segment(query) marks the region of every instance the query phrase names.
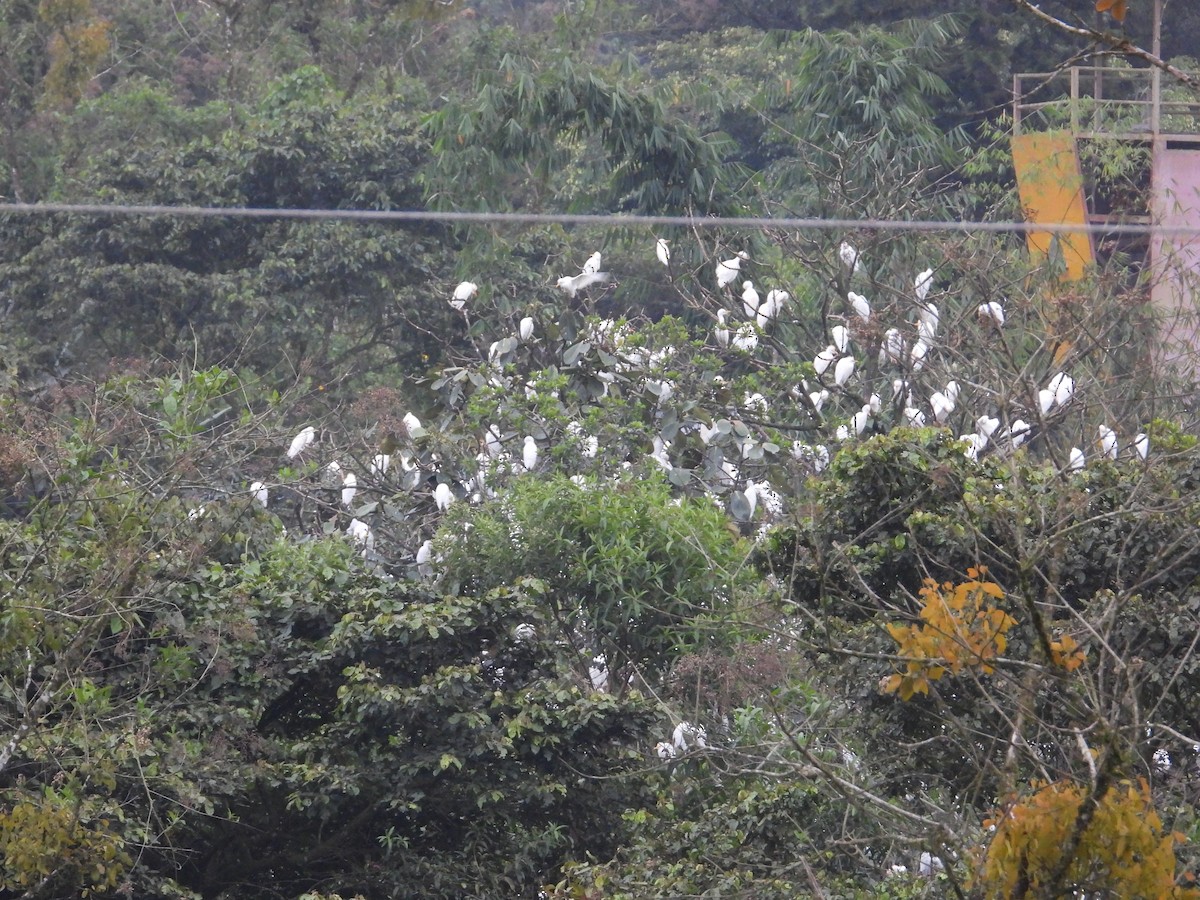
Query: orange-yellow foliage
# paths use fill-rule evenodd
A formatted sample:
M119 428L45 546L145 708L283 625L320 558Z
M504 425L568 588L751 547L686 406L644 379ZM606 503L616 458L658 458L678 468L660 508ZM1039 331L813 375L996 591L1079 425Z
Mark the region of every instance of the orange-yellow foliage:
M991 663L1007 646L1006 632L1016 623L1010 615L989 602L1003 599L1003 590L993 582L979 580L987 573L985 568L970 568L967 573L969 580L955 586L948 582L940 585L928 578L919 593L922 600L921 625L888 624L887 629L898 645L898 654L908 658L904 672L885 679L882 686L886 693L898 693L902 700L907 700L917 693L928 693L930 682L940 679L944 673L959 674L967 667L989 675L993 670Z
M1062 855L1071 845L1089 789L1070 780L1035 786L1034 793L1016 802L984 824L995 829L989 844L981 852L976 884L985 897L1010 898L1019 893L1029 897L1102 895L1150 900L1179 900L1200 898L1200 891L1176 885L1175 844L1185 840L1178 832L1164 834L1161 820L1154 807L1146 780L1127 781L1116 783L1100 797L1065 866ZM1059 884L1049 883L1061 869Z

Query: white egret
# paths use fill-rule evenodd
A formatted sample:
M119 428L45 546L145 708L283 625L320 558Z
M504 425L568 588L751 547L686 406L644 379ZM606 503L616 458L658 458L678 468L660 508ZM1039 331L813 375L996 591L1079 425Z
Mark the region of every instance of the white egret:
M199 505L188 510L187 518L192 521L198 520L206 515L206 507L203 505Z
M441 511L446 511L454 501L453 491L447 483L438 483L433 491L433 497L437 508Z
M655 248L656 256L662 265L669 267L670 263L670 251L668 241L662 238L657 238Z
M375 540L373 532L368 524L354 517L349 524L346 531L347 535L363 547L364 556L374 548Z
M728 287L737 279L742 261L749 259L749 254L745 251L739 251L734 257L728 260L718 262L716 269L716 277L718 288Z
M1111 459L1115 460L1118 455L1118 443L1116 433L1106 425L1100 424L1097 430L1098 441L1100 446L1102 455L1107 456Z
M852 291L847 293L847 299L856 315L864 322L869 321L871 314L871 308L867 299L864 296Z
M575 297L577 292L586 288L593 284L606 284L612 279L608 272L584 272L574 277L564 276L558 279L557 287L571 298Z
M769 291L766 298L760 306L756 319L760 328L766 328L769 323L781 313L785 305L791 299L789 292L779 289Z
M452 299L449 301L451 306L458 311L464 310L466 303L475 296L478 290L478 286L474 283L469 281L463 281L457 285L454 291Z
M856 435L861 436L869 423L871 418L869 406L864 406L851 417L851 425Z
M933 268L927 268L917 275L914 282L914 292L917 300L920 304L924 302L932 286L933 278Z
M967 458L973 461L977 461L979 452L986 446L986 439L976 433L959 435L958 439L967 445L964 454Z
M485 428L484 441L484 447L488 456L494 459L498 457L503 451L502 436L500 428L497 424L493 423Z
M845 353L847 349L849 340L849 330L843 325L834 325L830 330L833 345L836 349L837 353Z
M892 383L892 400L897 401L903 398L905 405L911 405L911 394L907 382L901 378L895 378Z
M746 516L747 521L752 519L757 508L758 500L758 494L754 480L748 480L745 488L742 493L749 506L749 511Z
M752 323L747 322L741 324L737 329L731 340L731 347L735 350L742 352L751 353L755 351L758 345L758 335Z
M754 286L752 281L747 280L743 282L743 288L742 297L744 313L747 318L754 318L757 316L760 304L760 297Z
M838 349L833 345L829 345L823 350L819 352L813 360L814 370L818 376L823 375L828 369L838 358Z
M823 389L819 391L808 393L809 399L813 407L817 412L821 411L825 402L830 395L828 390Z
M609 671L607 667L606 658L602 653L593 657L592 663L589 667L589 680L594 690L599 691L606 691L608 686L609 676Z
M381 453L374 456L371 463L370 470L373 477L379 478L386 475L390 467L391 458L390 454Z
M679 752L686 752L692 749L703 749L707 748L706 731L703 726L697 726L685 721L675 727L672 737L672 743Z
M921 306L918 312L918 328L919 336L931 343L936 336L940 323L940 314L938 308L934 303L930 302Z
M930 396L930 404L933 412L934 418L939 424L945 424L955 407L955 401L942 392L936 391Z
M868 399L868 402L866 408L868 408L872 416L878 415L882 408L882 401L880 397L877 393L872 393Z
M726 309L722 309L717 312L718 325L714 329L714 336L717 342L720 347L728 347L730 342L730 333L726 323L727 313Z
M990 325L998 329L1004 325L1005 321L1005 313L1001 304L996 301L990 301L980 305L977 309L977 316L981 323L985 325Z
M341 493L341 500L343 505L348 508L352 508L354 497L357 491L357 480L356 475L352 472L347 472L343 479L343 485Z
M677 751L673 745L664 741L660 741L655 746L655 752L661 760L667 761L676 757Z
M415 561L420 575L425 578L430 578L433 576L432 557L432 541L427 539L419 547L415 555Z
M1068 470L1073 471L1083 470L1085 463L1085 455L1082 449L1076 447L1072 447L1069 454Z
M592 274L600 273L602 257L600 252L596 250L588 259L585 263L582 269L582 273Z
M517 625L513 631L513 636L516 641L523 643L532 642L536 637L536 629L531 623L523 622Z
M527 316L520 320L518 332L521 342L527 342L532 337L534 329L534 318Z
M264 483L260 481L255 481L250 486L250 492L255 501L264 508L267 508L269 499L269 493L268 489Z
M956 403L960 393L960 386L957 381L951 380L946 385L944 389L944 393L951 401Z
M921 410L911 407L904 407L902 414L909 425L913 427L923 427L926 423L926 419L924 414Z
M982 415L976 419L976 432L983 440L984 446L988 442L999 427L1000 423L999 418Z
M311 426L305 426L292 440L290 445L286 453L287 458L292 459L299 455L315 441L315 429Z
M936 872L944 869L944 864L940 858L926 851L921 854L919 859L918 870L918 875L929 877L934 876Z
M402 420L402 422L408 432L410 437L416 437L425 432L420 421L412 412L406 412Z
M1059 372L1050 379L1047 388L1054 396L1054 405L1062 406L1069 402L1074 392L1075 383L1072 377L1063 372Z
M924 367L926 357L929 351L930 346L922 335L914 344L910 353L911 366L914 372L919 371Z
M1014 449L1019 448L1028 438L1032 427L1022 419L1017 419L1011 425L1009 429L1009 434L1012 445Z
M1135 437L1133 444L1134 449L1140 459L1146 460L1148 456L1149 446L1149 437L1144 433L1139 432Z
M899 364L905 352L905 342L902 334L898 328L889 328L885 333L878 357L878 362L881 367L889 363Z
M861 269L861 265L858 251L853 245L843 240L840 245L838 251L839 258L843 266L850 271L850 274L857 274Z
M854 371L855 365L855 360L853 356L845 356L838 360L835 366L834 373L835 382L837 386L842 387L848 382Z
M1039 389L1038 396L1039 410L1043 416L1049 413L1054 404L1054 393L1047 389Z
M535 439L530 435L525 436L522 454L522 461L526 471L532 471L536 468L538 460L538 446Z

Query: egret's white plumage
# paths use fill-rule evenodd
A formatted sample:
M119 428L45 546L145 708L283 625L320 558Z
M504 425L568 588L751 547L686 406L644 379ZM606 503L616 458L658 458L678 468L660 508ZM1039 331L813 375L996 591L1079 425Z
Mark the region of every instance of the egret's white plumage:
M864 322L869 321L871 314L871 308L867 299L864 296L852 291L847 293L847 299L856 315Z
M522 455L522 460L524 467L527 471L532 471L536 468L538 460L538 446L535 439L531 436L527 435L524 440Z
M456 286L450 304L453 308L460 311L464 309L467 301L473 298L476 294L478 290L478 286L474 283L469 281L463 281Z
M527 316L522 318L519 324L518 334L521 341L526 342L532 337L534 329L534 318Z
M452 490L448 484L444 483L438 483L433 491L433 497L437 508L441 511L446 511L454 501L454 495Z
M306 426L294 437L286 453L288 459L292 459L299 455L315 441L315 429L311 426Z
M858 251L850 242L842 241L838 249L839 258L843 266L850 271L851 274L857 274L861 268L861 264Z
M744 314L748 318L754 318L757 316L760 304L760 297L754 286L752 281L747 280L743 282L743 288L742 297Z
M1140 459L1146 460L1148 456L1149 446L1149 437L1144 433L1138 433L1135 437L1133 444L1134 449Z
M849 331L844 325L835 325L830 329L833 345L836 349L837 353L845 353L847 349L849 340Z
M268 489L264 483L260 481L255 481L250 486L250 492L255 501L264 508L268 507L269 493Z
M347 472L343 479L343 485L341 493L341 500L343 505L348 508L352 508L354 498L357 491L357 480L356 475L352 472Z
M1069 453L1068 469L1072 471L1077 471L1083 469L1085 464L1085 455L1082 449L1076 447L1072 447Z
M655 248L656 256L662 265L669 267L670 261L670 251L668 241L662 238L657 238Z
M838 360L835 366L834 373L835 382L837 386L842 387L848 382L854 371L855 365L855 360L853 356L845 356Z
M889 328L885 333L878 357L879 365L883 366L889 363L898 364L904 355L905 351L905 342L902 334L898 328Z
M977 316L981 322L986 325L990 325L997 328L1001 328L1005 322L1005 313L1001 304L996 301L990 301L980 305L977 309Z
M1069 402L1073 395L1075 383L1072 377L1063 372L1059 372L1048 381L1047 389L1053 394L1055 406L1062 406Z
M386 475L390 467L391 459L390 454L384 454L380 453L373 457L370 468L372 477L382 477Z
M355 541L362 546L364 555L373 549L375 544L375 540L373 532L368 524L354 517L348 525L346 533Z
M821 351L814 357L813 362L815 372L819 376L823 375L838 358L838 349L833 345L829 345Z
M588 259L585 263L582 269L582 273L589 274L595 274L600 272L602 257L600 252L596 250Z
M1102 455L1107 456L1111 459L1116 459L1118 455L1118 442L1116 432L1106 425L1100 424L1097 430L1098 441L1100 445Z
M586 288L593 284L606 284L612 279L608 272L584 272L576 276L564 276L558 279L557 287L571 298L575 297L577 292Z
M739 325L731 340L731 345L733 349L743 352L750 353L754 352L758 345L758 335L752 323L747 322Z
M745 251L739 251L734 257L728 260L718 262L716 269L716 280L719 288L724 288L734 283L739 274L742 261L749 259L749 254Z
M727 326L727 312L724 308L717 311L718 324L714 329L714 336L717 342L720 347L728 347L730 342L730 332Z
M923 303L925 300L932 286L933 278L933 268L927 268L918 274L914 281L914 292L918 302Z

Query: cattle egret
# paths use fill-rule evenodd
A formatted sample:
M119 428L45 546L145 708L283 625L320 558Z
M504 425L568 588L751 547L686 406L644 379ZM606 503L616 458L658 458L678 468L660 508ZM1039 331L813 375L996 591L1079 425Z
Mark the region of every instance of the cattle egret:
M402 422L408 432L410 437L415 437L419 433L423 433L423 428L419 419L412 412L406 412L402 420Z
M747 280L743 282L743 290L742 297L745 316L749 318L755 318L758 312L760 304L760 297L754 286L752 281Z
M870 304L864 296L863 296L852 291L847 293L847 299L856 315L864 322L869 321L871 313Z
M861 436L869 423L871 417L869 406L865 406L851 417L851 425L856 435Z
M514 627L513 636L516 641L524 643L533 641L536 637L536 629L531 623L523 622Z
M766 328L770 321L779 315L790 298L790 294L786 291L778 289L769 290L766 298L759 308L756 318L760 328Z
M675 727L672 737L672 743L679 752L686 752L694 748L703 749L707 747L706 732L703 726L697 726L685 721Z
M454 291L450 304L456 310L461 311L465 308L466 302L471 299L476 295L478 288L476 284L467 280L458 284Z
M747 519L752 519L757 508L758 500L758 495L755 483L751 480L747 482L746 487L742 493L749 506L749 511L746 516Z
M503 449L501 437L501 431L498 425L493 423L489 425L485 431L484 440L484 446L488 456L494 459L500 455Z
M390 466L391 456L388 454L377 454L372 460L370 468L372 477L382 477L386 475Z
M1011 425L1009 431L1010 440L1014 449L1019 448L1029 437L1031 426L1022 419L1017 419Z
M375 541L373 532L368 524L354 517L348 525L346 534L363 547L364 555L373 549Z
M1000 303L996 301L990 301L979 306L977 312L977 316L981 323L992 326L1000 329L1005 323L1005 315L1004 310Z
M944 865L942 861L939 857L932 855L927 851L922 853L919 859L918 870L918 875L932 877L936 872L944 869Z
M677 752L675 748L672 744L661 741L655 745L655 751L660 759L666 761L675 758Z
M854 246L844 241L840 244L838 252L839 258L843 266L850 271L851 274L857 274L861 269L861 265L858 251Z
M1111 459L1116 459L1118 454L1118 445L1116 433L1106 425L1102 424L1098 426L1097 433L1102 455L1107 456Z
M855 360L853 356L846 356L838 360L835 366L834 375L836 385L842 387L848 382L854 371L855 365Z
M908 424L913 427L923 427L926 423L926 419L923 412L918 409L910 407L905 407L902 413Z
M454 496L452 491L448 484L444 483L440 483L434 488L433 497L437 508L441 511L446 511L454 501Z
M532 337L534 329L534 319L528 316L521 319L518 332L520 340L525 343Z
M564 276L558 279L557 287L571 298L575 297L577 292L597 283L606 284L612 279L608 272L584 272L574 277Z
M930 404L933 412L934 418L939 424L945 424L955 407L955 402L942 392L935 392L931 395Z
M524 440L522 456L523 465L527 471L533 471L536 467L538 459L538 447L535 439L531 436L527 435Z
M868 403L866 408L868 408L872 416L878 415L882 408L882 401L879 395L873 392L868 399Z
M809 399L815 411L820 412L825 402L830 395L828 390L822 390L808 394Z
M920 304L924 302L932 286L933 278L933 268L927 268L916 276L914 283L914 292L917 300Z
M1059 372L1050 379L1047 388L1054 396L1054 404L1057 406L1063 406L1070 400L1073 395L1075 384L1073 378L1063 372Z
M839 354L846 352L848 346L849 336L849 331L844 325L835 325L830 329L833 345Z
M819 376L823 375L828 369L838 358L838 351L834 345L829 345L815 356L813 362L815 372Z
M919 371L924 367L926 357L930 348L923 335L913 346L910 354L911 364L913 371Z
M667 239L660 238L656 240L655 252L658 259L662 265L669 267L670 261L670 251Z
M1043 416L1049 413L1053 406L1054 402L1054 393L1047 389L1040 389L1038 393L1038 400L1040 412Z
M356 476L353 472L345 473L341 495L341 500L343 505L348 508L352 508L354 497L357 491L357 480Z
M977 461L979 452L986 446L987 439L976 433L959 435L958 439L967 445L964 451L964 456L973 461Z
M1148 456L1149 444L1149 437L1144 433L1138 433L1135 437L1133 444L1136 453L1142 460L1146 460Z
M299 455L315 441L315 429L311 426L306 426L293 438L286 454L289 459L295 458Z
M418 568L418 572L422 577L429 578L433 576L432 557L432 541L428 539L421 544L416 553L415 560Z
M589 680L594 690L599 691L603 691L607 690L609 678L609 673L604 654L593 657L592 663L589 667Z
M749 259L749 254L745 251L740 251L732 258L718 263L716 267L716 280L719 288L724 288L734 283L738 276L742 261Z
M976 432L983 440L984 446L989 441L1000 425L1000 422L998 418L982 415L976 421Z
M595 251L588 259L585 263L582 269L582 273L589 274L595 274L600 272L602 259L600 251Z
M717 311L718 324L714 329L714 335L717 342L720 347L728 347L730 342L730 334L729 330L726 326L727 311L723 309Z
M890 327L885 333L880 349L878 359L880 367L892 362L898 365L905 352L905 341L899 329Z
M956 381L952 380L946 384L944 391L945 394L951 401L956 403L960 393L960 386Z
M1077 471L1083 469L1085 464L1085 456L1083 451L1077 447L1072 447L1069 453L1068 469L1072 471Z
M260 481L254 481L250 487L250 492L255 501L264 508L268 508L269 494L268 489L264 483Z
M732 348L741 352L752 353L758 347L758 335L752 323L747 322L741 324L736 331L731 341Z
M940 323L940 314L937 306L931 302L922 306L918 312L918 328L919 336L932 343L937 333Z

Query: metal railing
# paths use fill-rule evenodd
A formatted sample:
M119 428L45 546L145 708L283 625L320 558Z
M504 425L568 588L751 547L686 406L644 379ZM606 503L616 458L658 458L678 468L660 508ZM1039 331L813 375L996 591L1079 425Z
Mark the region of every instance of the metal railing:
M1200 97L1185 85L1175 83L1158 68L1137 69L1118 67L1077 66L1050 73L1021 73L1013 77L1013 134L1026 130L1068 129L1077 137L1112 138L1147 141L1156 138L1171 140L1200 141Z

